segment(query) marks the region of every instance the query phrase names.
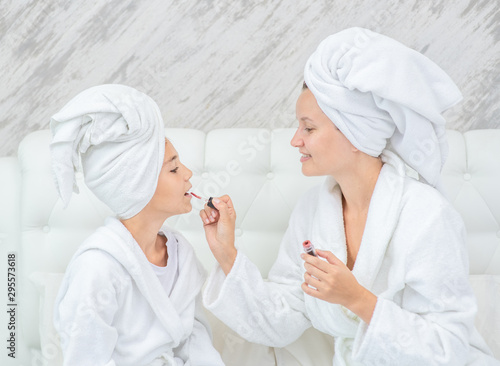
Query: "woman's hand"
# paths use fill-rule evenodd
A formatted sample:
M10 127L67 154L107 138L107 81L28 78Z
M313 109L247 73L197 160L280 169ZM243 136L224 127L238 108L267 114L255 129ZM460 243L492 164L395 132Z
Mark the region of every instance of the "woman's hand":
M300 255L305 262L304 266L306 270L304 277L305 281L302 285L302 289L306 294L331 303L343 305L361 318L365 323L369 324L378 298L372 293L358 283L356 279L352 273L343 262L338 259L334 254L328 251L316 250L318 256L325 258L327 262L313 256L306 254Z
M234 245L235 237L235 225L236 215L232 201L228 195L216 198L211 201L217 210L211 208L206 205L200 212L200 216L202 220L207 241L212 252L226 275L230 272L236 257L237 251Z

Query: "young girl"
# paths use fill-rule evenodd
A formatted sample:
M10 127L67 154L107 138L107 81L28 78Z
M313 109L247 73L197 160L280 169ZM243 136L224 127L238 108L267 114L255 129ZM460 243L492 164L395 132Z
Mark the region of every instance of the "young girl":
M200 290L204 280L204 272L187 240L179 233L162 225L168 217L189 212L192 208L190 190L191 171L183 165L173 145L165 138L163 122L157 105L151 98L129 87L118 85L103 85L88 89L75 97L50 120L53 137L51 148L56 185L63 202L67 205L74 187L74 170L82 166L86 184L100 200L107 204L117 217L108 217L106 222L81 244L68 266L56 301L54 323L60 336L65 365L121 365L224 365L219 355L212 345L210 331L204 317L200 297Z

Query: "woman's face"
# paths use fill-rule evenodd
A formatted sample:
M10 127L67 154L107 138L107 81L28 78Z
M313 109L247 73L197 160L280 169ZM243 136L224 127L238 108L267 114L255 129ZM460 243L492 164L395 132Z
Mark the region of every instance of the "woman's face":
M307 176L336 175L349 165L352 162L353 152L358 151L323 112L318 105L314 96L310 90L307 89L302 92L297 101L296 106L296 114L299 122L299 126L291 141L291 145L298 148L302 156L300 160L302 164L302 173Z
M189 180L192 176L192 172L180 162L177 152L171 142L166 139L165 146L165 154L162 168L160 173L157 187L154 195L149 204L152 208L168 215L168 217L179 214L190 212L192 208L191 201L192 196L185 194L190 190L192 186Z

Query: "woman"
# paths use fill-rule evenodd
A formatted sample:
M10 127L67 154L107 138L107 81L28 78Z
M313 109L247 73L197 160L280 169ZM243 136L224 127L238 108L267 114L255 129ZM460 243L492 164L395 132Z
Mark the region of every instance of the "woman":
M56 185L65 205L67 205L75 185L74 171L82 165L86 184L117 216L107 218L104 226L97 229L78 249L68 266L56 302L54 317L55 327L60 335L65 365L159 365L224 365L219 355L212 345L210 331L204 316L199 292L204 281L204 272L190 245L181 234L162 225L168 217L188 212L192 209L189 195L191 171L182 164L174 147L165 137L163 123L158 107L152 99L136 90L122 85L103 85L88 89L74 98L50 120L53 137L51 148Z
M210 276L204 294L205 306L219 318L249 341L280 348L292 342L311 326L336 338L333 365L498 365L474 327L475 300L468 283L468 263L463 223L459 215L440 193L440 171L446 156L446 145L442 112L459 101L462 96L449 77L429 59L389 38L364 29L352 28L330 36L322 42L306 64L304 89L297 102L296 110L299 126L291 142L301 152L302 172L308 176L327 175L324 184L307 192L294 209L276 261L269 274L269 282L264 282L257 268L234 245L235 212L229 197L225 196L215 203L219 213L206 207L200 212L209 245L220 265ZM309 239L318 249L319 258L302 253L302 243ZM405 163L418 172L421 182L407 176Z

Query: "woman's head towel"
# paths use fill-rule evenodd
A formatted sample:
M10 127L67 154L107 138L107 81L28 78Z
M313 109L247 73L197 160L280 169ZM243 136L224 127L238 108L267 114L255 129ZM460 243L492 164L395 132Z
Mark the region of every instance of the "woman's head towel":
M317 100L319 106L356 148L372 156L379 156L389 141L392 149L428 183L434 186L440 186L440 172L447 155L447 145L445 133L445 121L441 113L461 100L461 93L447 74L428 58L390 38L362 28L350 28L330 36L322 42L308 60L305 67L304 78L307 85Z
M51 146L52 164L57 190L66 208L68 204L73 190L78 193L74 172L79 169L81 159L86 184L98 198L106 204L122 219L130 218L140 212L150 200L155 192L164 157L165 141L164 126L160 111L156 103L148 96L130 87L119 85L101 85L86 90L76 96L51 118L50 125L53 136Z

